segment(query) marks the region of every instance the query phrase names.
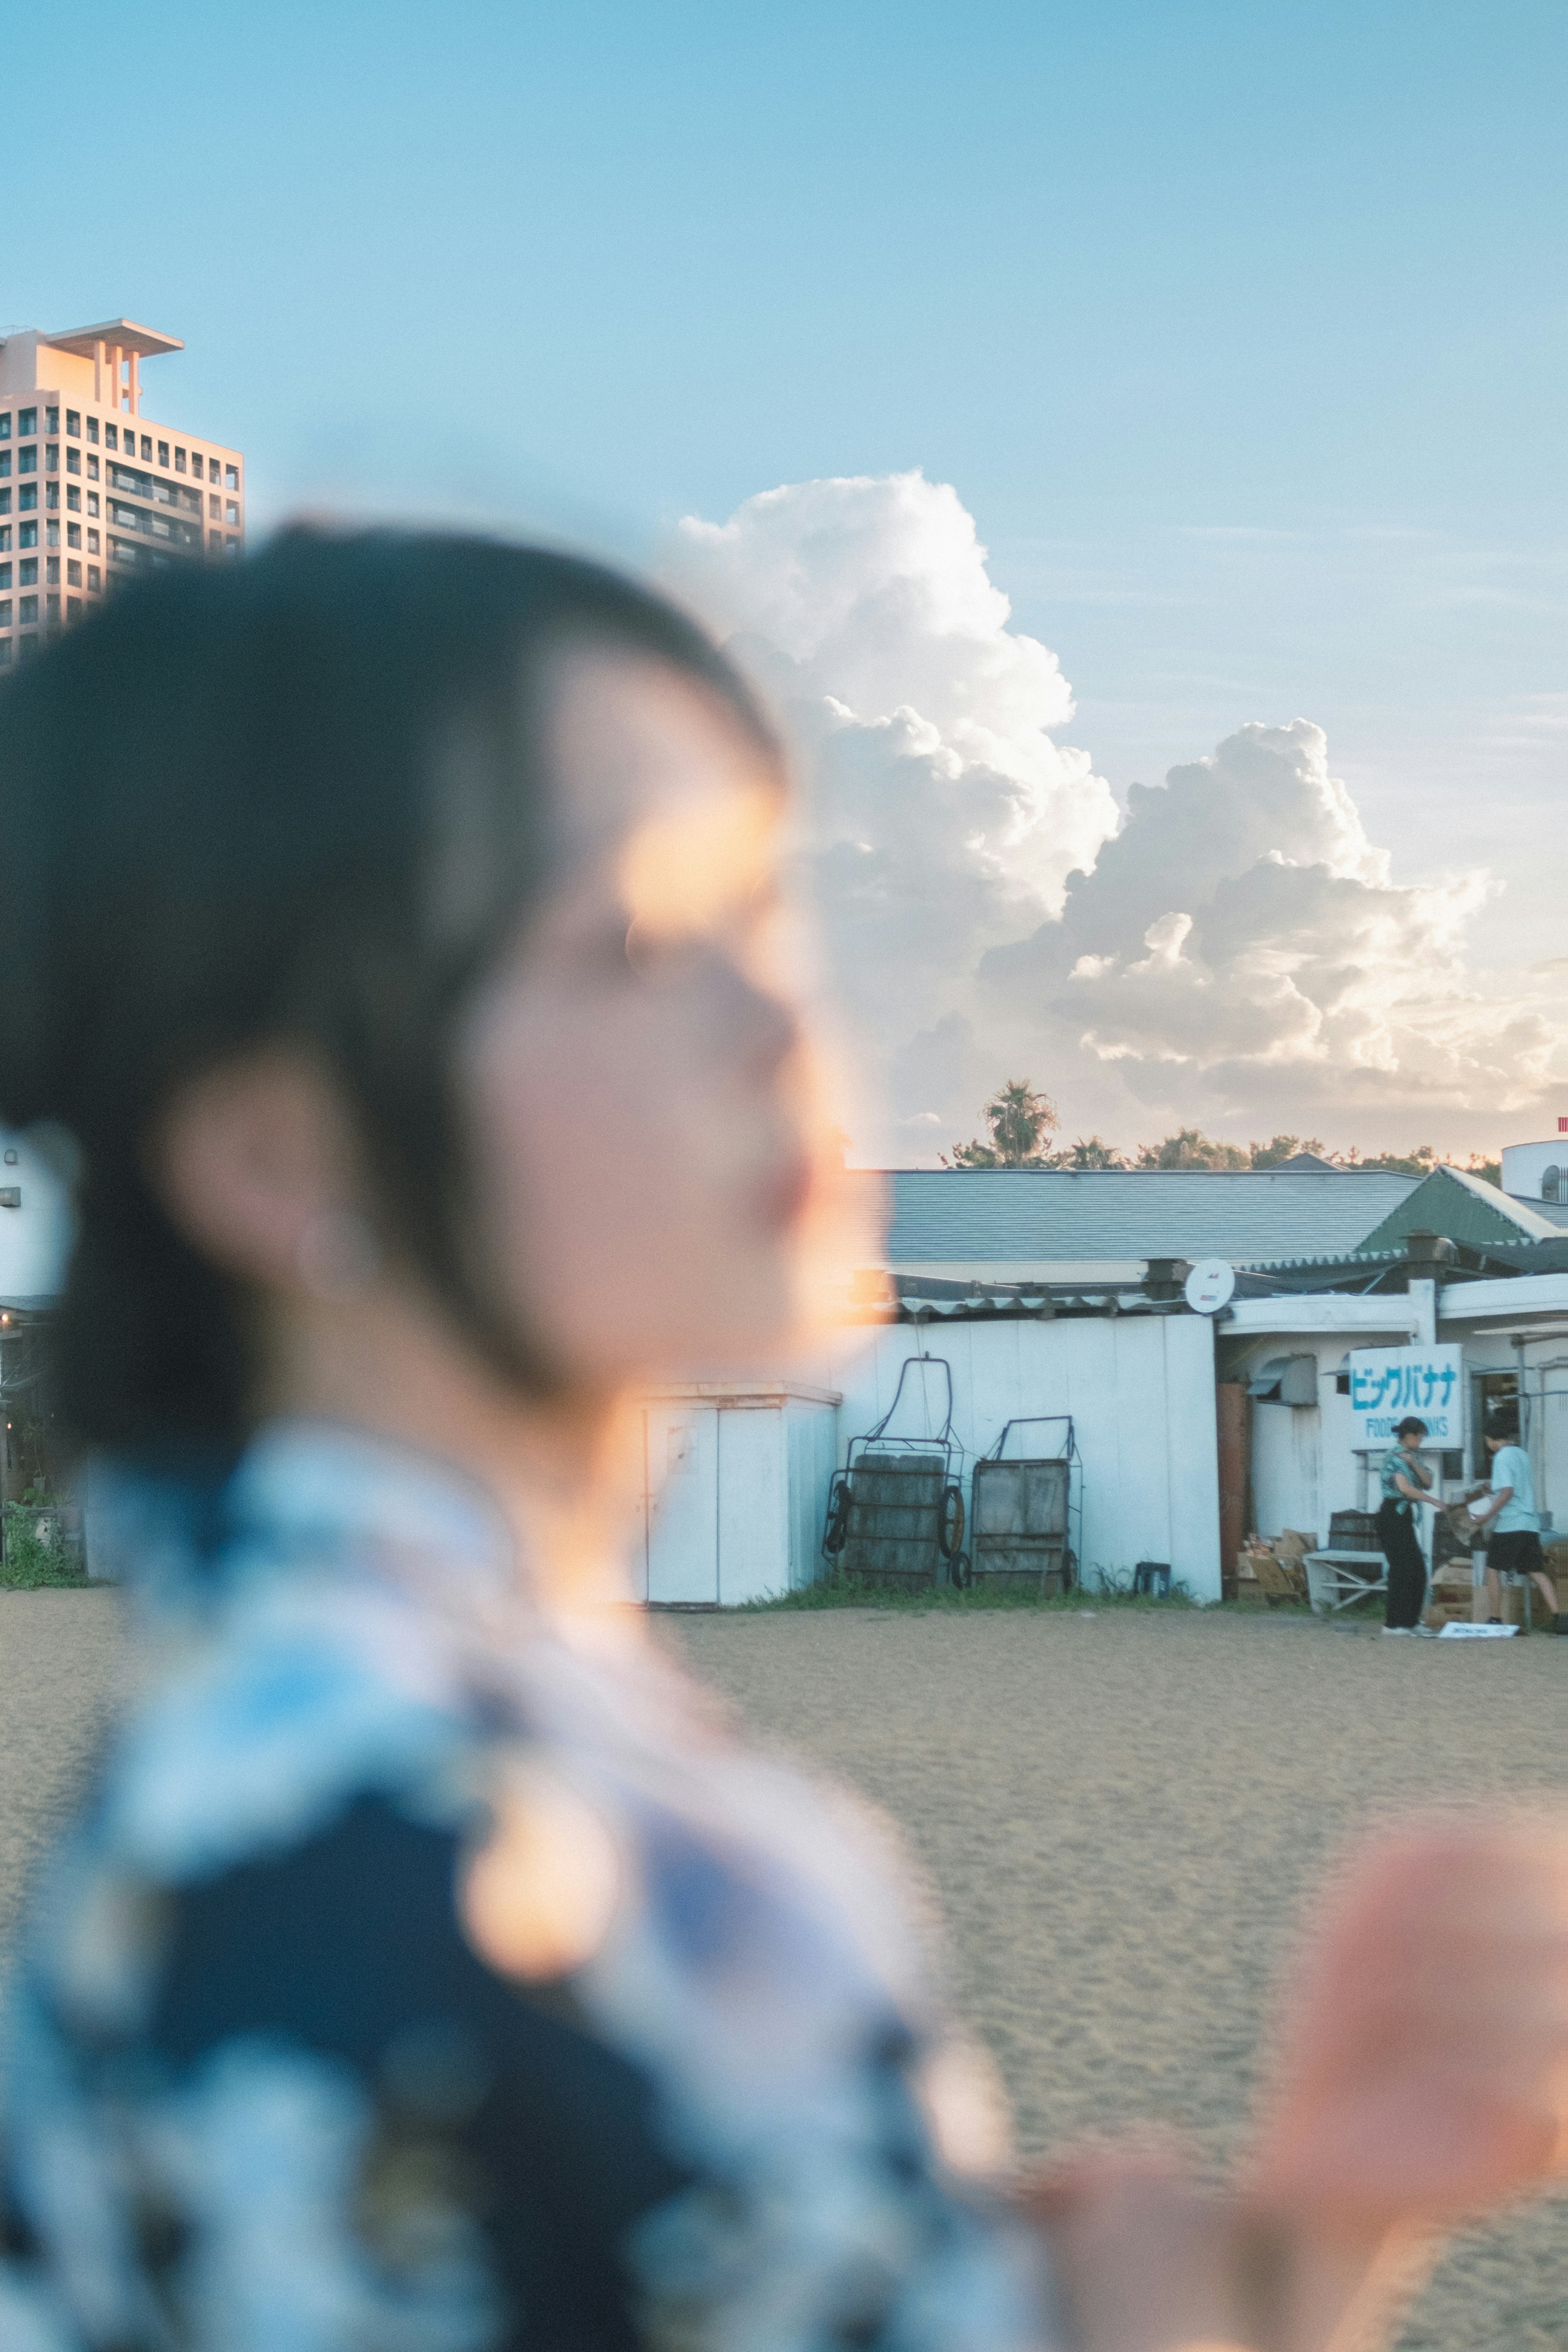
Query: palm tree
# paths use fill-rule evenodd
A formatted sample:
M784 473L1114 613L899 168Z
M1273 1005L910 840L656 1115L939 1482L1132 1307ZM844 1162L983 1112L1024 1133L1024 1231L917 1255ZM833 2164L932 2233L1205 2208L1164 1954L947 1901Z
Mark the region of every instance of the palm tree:
M1049 1164L1039 1147L1057 1125L1057 1111L1049 1097L1034 1090L1026 1079L1007 1080L985 1107L984 1115L993 1138L989 1145L976 1139L956 1146L952 1155L942 1155L943 1165L955 1169L1041 1168Z

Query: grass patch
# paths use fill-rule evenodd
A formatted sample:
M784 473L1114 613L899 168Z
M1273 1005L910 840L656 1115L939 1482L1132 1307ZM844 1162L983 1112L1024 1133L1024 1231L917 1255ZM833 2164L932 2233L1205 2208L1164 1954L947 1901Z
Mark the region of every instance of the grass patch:
M1129 1611L1145 1613L1187 1612L1199 1606L1184 1590L1173 1590L1168 1598L1135 1593L1118 1581L1087 1585L1066 1593L1041 1597L1016 1588L993 1589L982 1582L963 1590L942 1585L909 1591L889 1589L850 1577L834 1577L775 1598L743 1603L726 1614L792 1612L847 1609L886 1611L900 1613L990 1613L1001 1611L1070 1615L1084 1611Z
M89 1583L76 1549L58 1540L51 1542L41 1540L37 1531L39 1519L39 1507L24 1503L8 1503L4 1507L4 1558L0 1561L0 1590L24 1591L56 1587L83 1589Z

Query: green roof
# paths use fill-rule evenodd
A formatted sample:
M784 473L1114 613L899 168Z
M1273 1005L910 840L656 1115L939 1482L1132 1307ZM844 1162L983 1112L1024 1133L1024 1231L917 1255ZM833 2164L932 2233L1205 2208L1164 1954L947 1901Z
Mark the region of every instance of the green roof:
M1415 1187L1356 1246L1356 1256L1400 1248L1414 1232L1431 1232L1465 1245L1538 1240L1559 1235L1560 1228L1522 1202L1464 1171L1441 1165Z

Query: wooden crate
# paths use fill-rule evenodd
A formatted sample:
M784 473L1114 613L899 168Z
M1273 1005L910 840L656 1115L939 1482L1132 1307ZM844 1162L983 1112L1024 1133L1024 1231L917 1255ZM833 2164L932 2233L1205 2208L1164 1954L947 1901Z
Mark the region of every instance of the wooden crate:
M850 1496L847 1538L837 1562L839 1573L890 1591L933 1587L946 1579L947 1570L939 1544L946 1473L945 1455L867 1452L855 1462L848 1473Z
M978 1461L973 1475L970 1547L973 1580L994 1591L1015 1588L1045 1595L1066 1591L1068 1578L1067 1550L1069 1465L1065 1457Z

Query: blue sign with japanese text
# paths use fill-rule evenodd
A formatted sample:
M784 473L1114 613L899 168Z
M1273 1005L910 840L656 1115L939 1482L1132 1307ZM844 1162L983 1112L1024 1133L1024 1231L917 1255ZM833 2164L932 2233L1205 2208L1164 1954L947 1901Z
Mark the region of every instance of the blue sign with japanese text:
M1352 1351L1349 1360L1353 1450L1382 1450L1394 1444L1398 1423L1413 1416L1427 1423L1427 1445L1443 1451L1458 1451L1464 1445L1466 1382L1461 1348L1456 1344Z

